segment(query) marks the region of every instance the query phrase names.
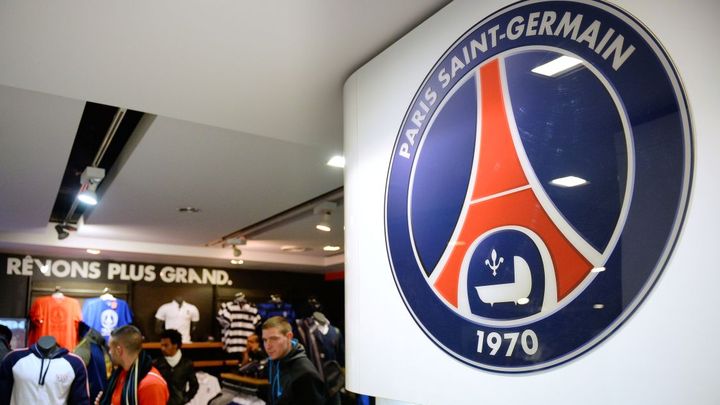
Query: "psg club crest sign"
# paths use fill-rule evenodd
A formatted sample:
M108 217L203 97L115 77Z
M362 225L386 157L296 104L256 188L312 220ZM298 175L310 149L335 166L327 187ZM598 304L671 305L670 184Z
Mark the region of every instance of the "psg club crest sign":
M621 325L643 301L662 272L676 243L687 205L693 169L691 128L686 100L677 74L660 44L642 24L613 5L595 1L525 1L508 6L472 27L447 50L427 75L406 112L395 144L386 184L385 219L387 249L397 286L412 316L430 339L447 353L468 364L485 370L513 373L546 369L571 360L599 344Z

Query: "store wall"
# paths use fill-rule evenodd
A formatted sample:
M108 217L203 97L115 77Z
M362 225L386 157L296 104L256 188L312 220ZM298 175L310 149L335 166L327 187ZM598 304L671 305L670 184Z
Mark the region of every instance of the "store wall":
M716 231L720 226L720 190L717 186L720 173L719 103L720 88L716 73L720 58L716 41L720 34L716 19L720 12L720 4L711 0L694 2L638 0L615 2L647 26L663 45L678 71L688 97L694 137L695 169L687 216L674 251L658 282L634 314L599 346L565 364L540 372L510 375L478 370L447 355L424 334L405 306L394 281L385 244L384 213L384 192L393 147L401 122L418 88L439 57L469 28L487 16L513 2L499 0L453 2L354 73L345 84L346 295L348 387L351 391L424 405L496 403L509 404L549 403L572 404L650 403L655 404L720 404L715 365L720 358L720 347L717 343L720 325L715 303L720 279L715 252L720 241Z
M340 328L344 327L342 281L326 281L324 275L281 271L268 271L207 268L177 264L142 263L76 259L67 257L44 257L9 253L0 255L0 318L26 318L31 303L38 297L51 294L57 286L67 295L81 300L99 296L105 287L116 297L127 301L134 314L134 324L142 330L147 340L158 341L154 316L159 306L180 297L198 307L200 319L193 337L193 341L219 340L220 328L215 318L219 306L224 302L233 300L236 292L243 292L248 301L254 303L269 301L271 294L280 294L284 301L292 304L298 318L312 315L312 311L308 304L308 297L315 297L323 306L323 311L331 322ZM188 276L192 272L198 277Z

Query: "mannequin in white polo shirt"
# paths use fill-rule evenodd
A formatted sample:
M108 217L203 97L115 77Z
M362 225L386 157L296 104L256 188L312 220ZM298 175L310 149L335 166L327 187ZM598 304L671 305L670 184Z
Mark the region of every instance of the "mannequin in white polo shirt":
M161 305L156 312L155 316L156 320L156 332L159 333L166 329L175 329L181 333L183 343L191 343L191 333L194 332L199 320L199 312L196 306L185 301L181 296L177 296L171 302Z

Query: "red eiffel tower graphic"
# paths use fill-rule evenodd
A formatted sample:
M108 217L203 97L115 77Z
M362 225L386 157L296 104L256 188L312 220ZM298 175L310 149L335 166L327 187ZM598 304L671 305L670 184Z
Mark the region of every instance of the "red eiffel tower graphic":
M477 137L480 143L474 165L475 176L468 192L471 197L466 201L465 216L461 218L456 229L457 240L465 243L450 243L440 263L433 273L439 273L434 280L434 286L450 305L458 307L459 276L462 263L472 242L481 235L495 228L514 225L529 229L539 235L548 248L554 266L557 297L558 302L576 288L589 273L593 266L564 236L541 205L521 165L512 137L504 100L499 63L497 59L479 68L476 74L479 85L480 124Z

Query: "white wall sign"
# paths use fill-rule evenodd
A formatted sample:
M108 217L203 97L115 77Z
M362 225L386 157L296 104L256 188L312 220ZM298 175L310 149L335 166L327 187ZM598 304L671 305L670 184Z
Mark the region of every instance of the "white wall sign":
M707 1L687 7L676 1L627 1L619 5L590 1L493 2L455 1L352 75L345 85L346 209L346 289L348 385L351 390L420 404L531 403L718 403L720 395L713 390L712 367L720 353L712 338L720 329L711 299L720 280L712 255L718 241L720 192L714 184L720 173L717 113L719 91L713 68L720 60L711 39L720 34L711 16L720 15L720 5ZM568 62L566 56L577 60L554 72L544 62Z

